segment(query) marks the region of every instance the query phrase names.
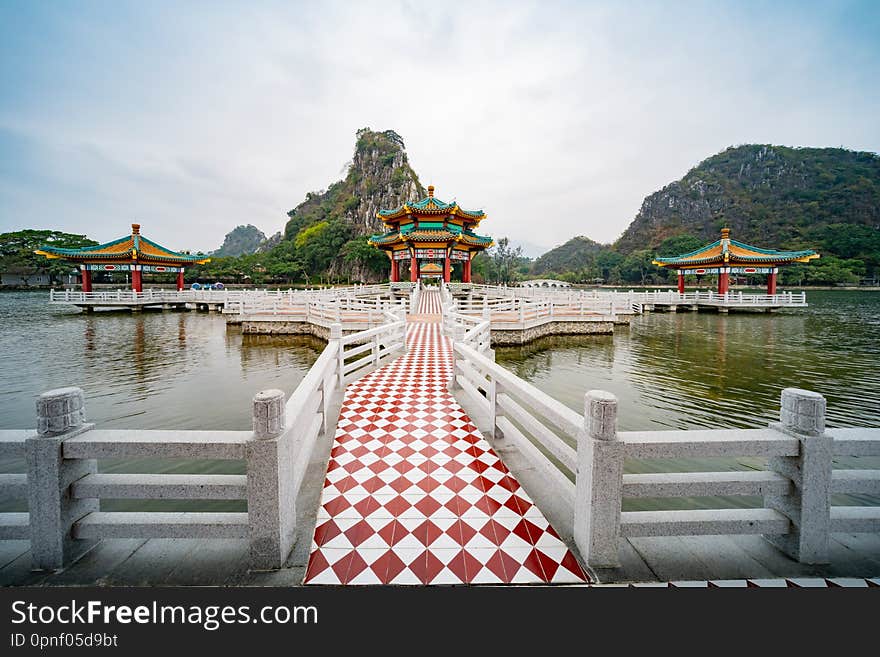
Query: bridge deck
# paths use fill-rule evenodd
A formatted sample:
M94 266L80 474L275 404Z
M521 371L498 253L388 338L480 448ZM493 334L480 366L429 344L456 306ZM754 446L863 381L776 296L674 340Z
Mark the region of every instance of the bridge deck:
M582 583L587 579L574 557L446 388L452 362L449 341L438 332L439 293L425 290L422 295L418 318L429 321L411 321L408 333L409 353L349 385L345 394L322 493L305 584L375 584Z

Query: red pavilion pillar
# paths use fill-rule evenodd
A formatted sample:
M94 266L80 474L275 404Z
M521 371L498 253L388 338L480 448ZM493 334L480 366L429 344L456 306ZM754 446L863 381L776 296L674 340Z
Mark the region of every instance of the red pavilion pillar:
M82 283L81 288L82 292L91 292L92 290L91 271L88 269L88 265L83 265L81 271Z
M443 274L443 278L444 282L448 283L450 282L451 268L451 261L448 252L444 260Z
M177 290L181 292L184 288L184 269L185 268L181 267L177 275Z
M683 272L679 269L678 276L678 290L679 294L684 294L685 290L684 276Z
M410 276L411 282L417 282L419 279L419 269L418 260L414 255L411 259L410 272Z
M729 269L726 267L721 267L720 270L718 282L718 294L721 295L726 293L729 289Z
M463 261L462 274L462 283L471 283L471 263L470 259L467 260Z
M768 295L776 295L777 277L777 268L772 268L768 276L767 289Z
M131 279L132 285L132 290L136 292L142 292L142 273L139 265L132 265L132 275Z
M394 255L392 251L391 258L391 274L390 278L391 282L400 282L399 261L394 258Z

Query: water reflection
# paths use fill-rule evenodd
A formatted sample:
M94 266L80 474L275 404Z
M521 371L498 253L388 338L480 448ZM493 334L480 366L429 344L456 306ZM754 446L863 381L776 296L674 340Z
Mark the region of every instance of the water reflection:
M496 358L517 375L527 380L550 373L556 368L568 364L579 366L612 367L614 360L614 342L611 336L595 335L581 336L545 336L525 345L496 348Z
M780 390L791 385L819 391L828 398L828 421L831 426L880 425L880 411L874 392L880 383L880 294L835 291L809 293L810 308L800 313L718 315L710 313L649 313L636 320L629 329L618 327L613 339L586 339L580 336L547 338L526 347L496 349L497 361L576 410L581 410L585 390L602 387L619 396L621 430L706 427L755 427L777 418Z
M45 293L13 293L0 295L0 356L4 365L0 377L0 428L21 428L34 425L33 398L44 390L73 384L85 388L89 418L104 428L250 429L251 398L258 390L273 387L292 392L319 354L324 344L310 336L243 336L235 327L228 330L221 315L190 312L103 312L87 314L69 308L48 306Z

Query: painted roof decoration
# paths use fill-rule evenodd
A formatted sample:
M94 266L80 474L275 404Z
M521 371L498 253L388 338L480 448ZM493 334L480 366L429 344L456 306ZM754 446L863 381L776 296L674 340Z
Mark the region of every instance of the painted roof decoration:
M722 228L721 233L721 239L689 253L671 257L655 257L652 264L662 267L675 267L679 268L702 267L707 265L748 264L752 265L765 264L784 264L798 262L808 262L821 256L814 250L788 251L783 251L759 248L730 239L730 228Z
M465 210L459 207L456 202L446 203L434 197L434 185L428 185L428 196L421 200L413 203L407 203L397 208L386 210L380 210L376 216L385 222L406 217L410 215L422 216L429 215L449 215L459 217L466 220L472 220L478 222L486 217L485 213L481 210Z
M420 271L421 274L438 274L438 275L443 273L443 267L435 263L428 263L421 266Z
M45 245L34 252L51 259L62 259L79 262L134 261L141 263L182 264L186 263L201 264L209 262L210 258L200 255L193 255L177 252L162 246L140 235L140 224L131 224L132 231L130 235L103 244L77 249L68 249Z
M370 244L384 250L396 250L418 244L437 244L469 251L484 249L493 245L492 237L475 234L471 229L487 216L482 210L474 211L461 210L456 203L446 203L434 197L434 185L429 185L428 190L429 196L417 202L407 204L391 210L381 210L377 214L387 225L387 232L371 236L369 240ZM403 225L398 221L405 218L414 220ZM455 216L463 220L459 222L451 221Z

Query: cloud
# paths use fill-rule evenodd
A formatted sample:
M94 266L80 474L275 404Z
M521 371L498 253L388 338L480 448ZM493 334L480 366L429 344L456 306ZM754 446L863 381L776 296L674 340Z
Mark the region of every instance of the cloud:
M436 184L438 196L488 211L487 232L552 247L578 233L609 242L626 228L645 196L684 174L691 166L730 144L753 142L879 150L880 93L871 78L880 58L872 29L879 13L873 4L811 5L720 3L429 3L425 2L265 3L6 5L0 18L0 82L8 92L0 96L0 230L47 226L111 240L137 219L151 237L176 248L212 250L235 225L251 223L270 235L283 227L286 212L311 192L340 178L358 128L394 129L404 137L412 164L425 184Z

